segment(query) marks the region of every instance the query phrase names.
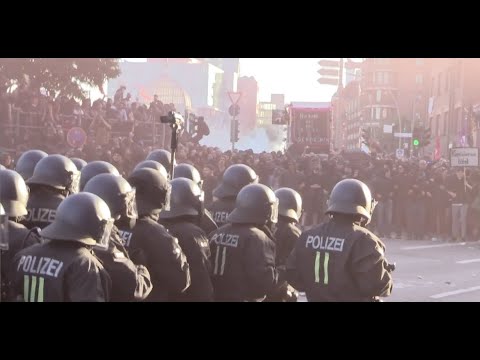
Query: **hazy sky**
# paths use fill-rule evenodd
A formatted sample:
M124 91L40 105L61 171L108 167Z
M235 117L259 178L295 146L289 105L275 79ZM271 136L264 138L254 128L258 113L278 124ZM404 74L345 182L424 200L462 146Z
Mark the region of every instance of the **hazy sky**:
M259 87L259 95L260 101L270 101L270 94L275 93L285 94L287 103L293 101L330 101L332 96L336 90L336 86L326 85L319 84L317 80L320 76L317 72L321 66L317 65L320 58L240 58L240 76L254 76L258 83Z
M317 72L321 66L317 65L320 58L240 58L240 76L254 76L258 83L259 87L259 97L260 101L270 101L270 94L274 93L285 94L285 99L287 103L293 101L310 101L329 102L336 90L336 86L319 84L317 80L320 76ZM130 61L144 61L147 59L135 58L124 59Z

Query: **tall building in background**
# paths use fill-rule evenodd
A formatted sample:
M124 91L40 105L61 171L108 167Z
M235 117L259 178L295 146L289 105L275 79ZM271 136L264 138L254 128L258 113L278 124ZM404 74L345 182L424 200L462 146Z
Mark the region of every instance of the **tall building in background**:
M277 107L275 103L271 102L259 102L258 106L257 117L256 125L259 127L266 127L273 124L272 123L273 110L277 109Z
M271 103L275 104L277 110L278 109L284 109L285 107L285 95L283 94L271 94Z
M238 104L240 107L240 113L239 117L240 127L240 134L245 135L249 133L255 129L257 120L258 90L259 92L258 84L254 77L241 77L238 79L237 90L242 93L242 95Z
M432 134L432 143L429 147L430 153L434 153L437 147L440 156L448 158L450 147L462 147L467 146L476 147L480 146L480 138L479 125L473 113L480 113L480 95L478 88L480 81L480 58L445 58L443 59L432 59L432 70L426 82L429 88L428 115L428 121L427 126L431 128Z

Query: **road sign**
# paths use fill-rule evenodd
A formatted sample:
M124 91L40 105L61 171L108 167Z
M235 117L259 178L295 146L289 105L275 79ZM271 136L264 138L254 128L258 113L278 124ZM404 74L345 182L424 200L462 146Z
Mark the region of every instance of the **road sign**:
M410 138L412 137L412 133L394 133L394 137L399 138Z
M317 80L320 84L335 85L337 86L339 83L339 82L338 78L321 78Z
M450 152L450 163L452 167L479 167L478 154L478 148L452 148Z
M325 75L329 76L338 77L339 73L339 70L337 69L331 69L323 68L317 71L321 75Z
M85 132L82 128L78 127L72 127L68 132L66 138L67 142L71 147L75 148L79 148L86 144L87 136Z
M231 101L234 105L238 103L242 95L242 93L240 92L230 92L229 90L228 95Z
M238 116L240 112L240 109L239 105L235 104L229 107L229 114L233 117Z
M405 153L404 149L396 149L396 155L397 159L402 159L404 157Z
M339 60L321 60L317 63L321 66L326 67L339 67L340 63Z

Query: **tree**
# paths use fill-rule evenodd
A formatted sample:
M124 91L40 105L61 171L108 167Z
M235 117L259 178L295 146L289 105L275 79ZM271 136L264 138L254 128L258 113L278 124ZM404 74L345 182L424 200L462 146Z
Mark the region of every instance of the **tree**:
M14 85L25 83L25 79L29 78L29 88L32 90L38 90L44 87L50 94L72 96L78 99L85 99L89 92L85 89L90 87L102 89L104 83L109 79L115 78L120 75L120 70L118 62L119 58L81 58L77 59L59 58L12 58L6 59L0 59L0 91L5 92Z

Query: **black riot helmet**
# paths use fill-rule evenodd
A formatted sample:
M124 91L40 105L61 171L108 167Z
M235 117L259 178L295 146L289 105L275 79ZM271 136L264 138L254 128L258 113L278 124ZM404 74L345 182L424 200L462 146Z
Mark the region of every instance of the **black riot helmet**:
M164 166L168 173L170 171L171 163L171 154L169 151L162 149L155 149L157 150L154 150L147 156L146 160L153 160L158 162ZM174 166L176 166L176 164L174 161Z
M27 206L29 195L29 190L25 183L24 179L16 172L11 170L0 170L0 201L3 205L6 213L10 218L17 218L28 214Z
M26 184L30 186L35 185L42 185L64 191L68 191L70 194L78 192L78 184L80 176L80 173L74 163L68 158L62 155L54 154L56 155L49 155L40 160L35 167L32 177L27 180Z
M171 187L167 178L158 171L150 168L142 168L136 170L129 176L128 181L131 185L131 186L136 188L136 195L139 215L145 215L158 214L161 209L169 209Z
M84 160L80 158L70 158L74 163L79 171L81 171L87 164L88 163Z
M84 187L83 191L95 194L104 200L110 209L111 215L115 220L119 220L121 217L130 219L138 217L135 196L135 191L123 177L111 174L99 174L90 179Z
M89 163L81 170L80 183L80 190L82 191L85 185L90 179L99 174L108 173L119 176L120 174L116 167L109 163L104 161L94 161Z
M372 196L371 192L367 185L360 181L355 179L344 179L336 184L331 193L328 202L328 206L326 214L332 214L359 215L364 218L367 224L370 222L376 203Z
M60 203L54 221L40 232L41 237L49 240L68 241L72 241L82 243L86 245L94 245L99 248L103 249L107 249L110 236L114 222L107 204L99 196L89 193L79 193L68 197Z
M171 192L170 209L167 211L163 211L160 215L160 219L170 219L185 216L203 216L204 212L204 193L194 181L186 178L176 178L171 181Z
M28 150L22 154L19 158L16 163L15 170L22 176L25 181L32 177L36 164L42 159L48 156L46 152L39 150Z
M203 185L203 181L199 172L195 167L189 164L183 163L182 164L178 164L174 169L173 179L174 178L185 178L189 179L193 181L202 189Z
M157 161L153 160L144 160L136 165L133 171L143 168L150 168L161 172L161 174L167 178L168 178L168 172L167 170L162 164Z
M244 187L238 194L236 198L235 208L227 218L227 221L233 223L244 223L261 225L265 225L269 223L277 223L278 219L278 206L279 202L274 193L270 188L262 184L252 184Z
M218 198L236 197L237 195L244 186L251 184L258 184L258 177L254 170L248 166L243 164L235 164L227 168L224 173L221 184L213 190L213 195Z
M278 214L294 221L298 223L302 213L302 198L300 194L294 190L290 188L281 188L277 190L276 189L275 194L279 201L279 205Z
M4 209L1 202L0 203L0 250L6 251L9 247L8 234L8 215Z

